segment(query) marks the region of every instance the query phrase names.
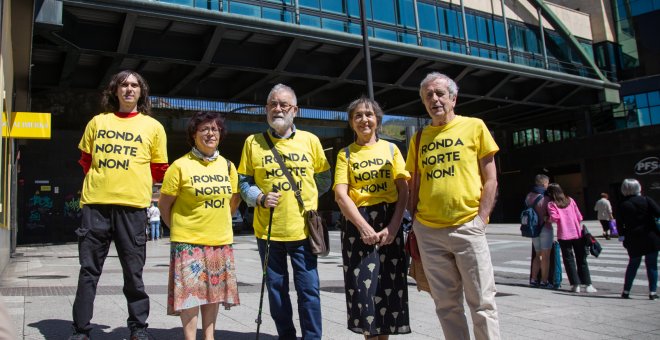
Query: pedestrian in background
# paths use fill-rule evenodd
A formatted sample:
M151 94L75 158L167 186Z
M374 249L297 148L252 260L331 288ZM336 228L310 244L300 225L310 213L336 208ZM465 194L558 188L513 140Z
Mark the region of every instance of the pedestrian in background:
M157 206L156 202L152 202L152 204L147 211L148 216L149 220L151 239L155 241L160 238L160 222L161 216L159 208Z
M546 194L546 190L549 184L549 177L543 174L539 174L535 176L535 184L530 193L526 196L525 201L528 206L532 205L540 195L540 200L533 208L537 215L541 230L539 236L532 238L532 245L535 251L535 257L532 261L530 285L534 287L549 288L554 288L553 282L549 282L550 260L551 253L554 236L554 231L552 225L548 220L547 207L550 199ZM536 281L540 273L540 282Z
M446 75L434 72L427 75L420 84L420 96L432 123L422 129L419 145L413 139L408 151L406 169L412 173L417 169L420 174L419 197L413 230L416 234L425 274L428 279L438 318L446 339L471 339L464 310L464 297L470 309L475 339L500 339L499 319L495 299L496 291L493 268L486 236L486 229L489 217L495 203L497 188L496 165L493 157L499 149L484 122L480 119L458 115L454 112L459 88L454 81Z
M346 221L341 237L348 329L356 333L364 335L366 339L387 339L389 335L410 333L407 280L403 233L400 227L407 201L409 172L405 170L405 162L398 148L394 144L378 138L377 132L382 121L383 113L377 102L362 96L348 105L348 122L356 137L356 141L340 151L337 157L334 186L335 198Z
M114 74L103 94L103 106L106 112L95 116L87 125L78 147L81 151L80 163L85 174L81 198L82 212L81 226L77 229L80 269L77 291L73 306L73 334L70 339L88 339L92 329L91 322L96 289L110 245L114 241L124 276L123 292L127 300L128 324L131 340L149 338L146 331L149 312L149 297L145 290L142 275L146 257L146 245L147 239L145 227L148 220L146 211L151 201L153 182L161 182L168 165L165 130L159 122L150 116L149 88L145 80L136 72L128 70Z
M611 235L610 232L610 222L614 219L611 204L609 200L608 201L609 195L606 193L600 193L601 198L596 202L594 209L597 213L597 217L602 226L603 232L603 237L609 240Z
M238 170L241 195L249 206L256 206L253 221L254 230L261 259L263 266L267 251L269 255L266 269L267 277L266 281L270 311L280 339L296 339L296 333L290 296L287 257L291 259L294 283L297 294L300 325L303 339L322 339L322 322L320 300L320 286L316 256L312 252L308 238L309 233L305 221L304 210L316 210L318 206L318 197L329 190L332 180L329 165L318 137L308 132L296 129L293 121L298 112L297 101L294 90L284 84L276 84L270 92L266 102L267 121L270 127L267 132L251 135L245 141ZM266 138L271 141L282 157L286 167L298 185L305 208L300 207L290 183L276 160ZM269 248L267 244L269 222L272 221Z
M576 204L572 198L565 195L559 184L555 183L550 183L547 189L547 193L551 200L548 204L548 216L550 221L557 224L557 237L561 250L564 265L569 281L572 286L570 291L578 293L581 291L581 284L587 293L594 293L598 291L592 285L587 258L587 250L583 238L583 233L581 223L583 217Z
M231 217L240 203L237 172L233 164L218 153L218 145L227 134L223 119L218 113L198 112L189 121L187 130L189 143L192 147L190 152L173 162L166 173L161 190L159 205L164 222L170 227L171 235L167 309L168 315L180 315L185 340L196 339L198 316L201 310L203 339L213 339L220 303L227 309L240 304L237 286L233 248L233 234Z
M660 217L660 208L654 200L641 194L642 190L640 183L635 179L624 179L621 186L621 192L625 196L624 200L619 206L618 214L619 218L619 234L628 253L629 259L625 275L623 291L621 297L625 299L630 298L630 293L636 273L641 263L641 258L644 257L648 280L649 294L649 299L658 300L657 288L658 274L657 265L658 253L660 249L660 235L655 220Z

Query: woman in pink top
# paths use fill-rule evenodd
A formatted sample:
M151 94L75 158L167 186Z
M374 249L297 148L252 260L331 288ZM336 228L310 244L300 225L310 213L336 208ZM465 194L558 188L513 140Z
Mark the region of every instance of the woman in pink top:
M587 293L594 293L598 291L592 286L589 269L587 261L587 254L585 245L582 239L582 228L580 224L583 218L574 200L565 195L559 184L551 183L547 189L547 194L551 200L548 204L548 217L550 221L557 224L557 236L560 246L565 269L573 292L580 293L580 283Z

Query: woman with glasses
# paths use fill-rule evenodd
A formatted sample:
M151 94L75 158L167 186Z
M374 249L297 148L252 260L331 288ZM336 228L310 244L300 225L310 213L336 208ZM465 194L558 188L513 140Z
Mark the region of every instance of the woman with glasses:
M404 169L405 163L399 150L394 144L378 138L377 131L382 121L383 112L376 101L363 97L352 102L348 107L349 123L356 136L355 142L340 151L336 163L334 192L336 200L346 221L341 237L347 308L348 330L364 335L366 339L387 339L389 335L410 333L406 265L404 252L403 231L400 227L408 197L407 181L411 175Z
M227 309L239 303L233 251L233 235L231 218L240 203L237 172L233 164L218 153L218 146L226 134L223 118L218 113L198 112L190 120L188 126L188 141L192 146L191 151L174 162L166 172L161 191L159 206L163 220L171 229L170 266L168 288L167 315L179 315L182 322L185 340L196 339L198 314L201 309L202 328L205 339L212 339L220 303Z

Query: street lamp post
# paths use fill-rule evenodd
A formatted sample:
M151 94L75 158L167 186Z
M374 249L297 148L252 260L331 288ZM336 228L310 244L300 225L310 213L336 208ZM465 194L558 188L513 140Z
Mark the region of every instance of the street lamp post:
M374 96L372 75L370 55L368 36L367 26L366 19L366 12L365 7L364 0L359 0L360 8L361 29L363 40L363 47L364 57L366 65L367 81L368 94L370 99L374 101Z

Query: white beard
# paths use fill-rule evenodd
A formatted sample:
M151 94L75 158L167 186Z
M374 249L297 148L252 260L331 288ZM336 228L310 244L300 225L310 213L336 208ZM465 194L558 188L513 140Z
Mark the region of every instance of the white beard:
M283 136L287 131L287 130L293 126L293 115L291 114L287 114L282 118L278 118L273 120L269 119L268 122L269 126L273 129L281 136Z

